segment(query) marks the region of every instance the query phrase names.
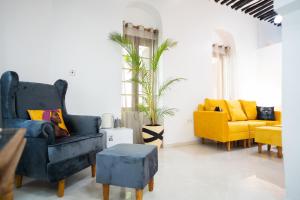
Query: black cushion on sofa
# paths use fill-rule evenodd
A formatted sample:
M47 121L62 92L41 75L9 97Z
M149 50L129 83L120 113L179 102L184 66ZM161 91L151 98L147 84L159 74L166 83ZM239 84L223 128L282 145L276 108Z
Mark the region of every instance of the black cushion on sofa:
M275 120L275 116L274 107L261 107L257 106L257 119L260 120Z

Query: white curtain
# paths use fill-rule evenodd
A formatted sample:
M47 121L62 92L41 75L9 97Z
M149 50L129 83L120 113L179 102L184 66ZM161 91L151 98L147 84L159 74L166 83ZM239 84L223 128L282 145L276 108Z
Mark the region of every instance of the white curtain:
M126 88L126 82L123 86L123 93L130 94L125 97L123 97L124 101L122 109L121 117L122 123L125 127L132 128L134 133L134 143L143 143L143 140L141 136L142 126L146 124L149 124L149 120L144 116L144 114L139 112L137 108L139 103L141 103L142 99L140 95L141 91L137 84L131 83ZM132 23L123 22L123 34L129 39L133 42L143 60L146 65L150 63L150 59L153 55L153 53L157 46L158 38L158 30L151 28L146 28L140 25L135 27ZM123 81L127 81L125 77L127 77L123 76ZM129 77L133 75L132 74L127 76Z
M233 81L233 67L231 53L231 47L215 44L213 46L213 53L214 67L216 68L217 74L216 73L217 79L217 98L220 99L232 99L234 98Z

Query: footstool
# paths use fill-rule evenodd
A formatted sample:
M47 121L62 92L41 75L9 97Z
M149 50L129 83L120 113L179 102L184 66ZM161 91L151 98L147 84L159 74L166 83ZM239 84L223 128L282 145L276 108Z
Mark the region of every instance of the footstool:
M269 145L268 146L268 151L272 150L271 149L272 144L273 145L277 147L277 155L280 159L281 158L283 157L282 150L282 127L280 126L261 126L263 127L258 127L254 130L256 130L255 135L255 142L258 143L258 152L261 153L262 151L262 146L265 144Z
M148 183L149 185L149 191L153 191L154 180L154 176L158 170L158 156L157 147L152 145L132 144L119 144L104 150L98 153L96 159L96 182L103 184L103 200L109 200L109 186L111 185L136 189L136 200L142 200L143 196L143 190Z

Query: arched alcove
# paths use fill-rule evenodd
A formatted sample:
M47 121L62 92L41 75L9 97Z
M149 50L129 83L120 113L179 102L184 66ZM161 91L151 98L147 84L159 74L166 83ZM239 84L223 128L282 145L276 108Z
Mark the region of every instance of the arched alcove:
M220 70L219 66L223 64L221 72L223 74L222 81L222 86L225 91L224 87L227 88L227 95L225 95L225 97L234 99L236 95L236 88L234 87L235 83L236 75L235 63L236 55L236 49L235 40L232 34L224 30L220 29L216 29L213 33L212 38L212 45L222 46L226 47L230 47L230 53L225 56L226 57L223 56L221 63L215 59L220 59L220 57L216 58L212 55L213 70L216 75L215 78L216 83L218 83L214 89L214 91L215 95L219 97L220 95ZM225 59L226 61L226 71L224 74L224 69ZM224 79L226 79L225 81L224 83ZM226 84L226 86L223 85Z
M156 8L149 4L144 2L136 1L132 1L131 3L130 1L126 7L125 12L123 16L123 18L126 22L130 22L134 24L135 25L142 25L145 27L149 27L154 28L159 30L160 34L159 34L161 39L162 35L162 25L161 18L160 14Z

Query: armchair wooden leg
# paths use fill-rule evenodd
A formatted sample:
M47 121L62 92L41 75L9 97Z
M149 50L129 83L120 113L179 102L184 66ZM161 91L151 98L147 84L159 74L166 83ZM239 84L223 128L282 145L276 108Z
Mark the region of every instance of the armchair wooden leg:
M271 149L271 145L268 144L267 146L267 150L270 151Z
M136 189L136 200L142 200L143 198L143 190L141 189Z
M149 182L148 187L149 191L152 192L154 188L154 178L151 178Z
M103 184L103 200L109 200L110 185L108 184Z
M22 186L22 182L23 176L19 175L15 175L15 184L16 188L20 188Z
M66 180L60 180L58 183L58 187L57 196L59 197L63 197L64 195L65 181Z
M91 167L91 171L92 177L95 177L96 175L96 164L92 164Z
M258 143L258 153L262 153L262 144L260 143Z
M232 150L231 149L231 142L229 141L230 142L226 142L227 150L228 151Z

